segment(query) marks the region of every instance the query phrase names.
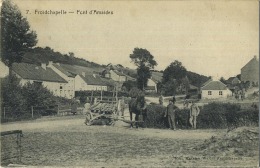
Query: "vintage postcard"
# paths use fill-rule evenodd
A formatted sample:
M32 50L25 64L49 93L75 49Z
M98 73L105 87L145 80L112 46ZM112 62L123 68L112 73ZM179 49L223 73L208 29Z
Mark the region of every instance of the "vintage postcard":
M212 1L208 0L137 1L47 0L1 0L1 60L0 64L1 94L0 104L1 108L1 166L8 167L182 167L259 167L259 1L229 0Z

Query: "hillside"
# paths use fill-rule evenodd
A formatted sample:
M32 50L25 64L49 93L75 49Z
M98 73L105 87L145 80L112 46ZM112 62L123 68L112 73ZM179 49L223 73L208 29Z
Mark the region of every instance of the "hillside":
M114 69L119 71L131 77L135 78L137 77L137 73L135 69L130 69L119 64L115 65L111 64L106 65L102 65L92 62L86 60L82 58L79 58L75 57L73 53L69 55L67 54L62 54L59 52L54 51L54 50L49 47L41 48L42 47L37 47L27 51L24 55L22 62L34 64L47 63L52 60L55 63L60 63L63 65L61 66L66 66L65 68L70 70L72 72L82 73L83 71L90 74L94 72L97 73L102 71L105 69ZM209 79L208 77L192 72L188 71L187 74L191 84L198 87ZM152 78L156 80L157 81L161 81L162 79L162 72L157 71L153 71L152 74Z
M48 47L45 48L37 47L27 51L24 55L22 62L30 63L34 64L47 63L50 61L57 62L70 65L78 65L78 66L102 68L103 66L93 62L90 62L84 59L71 56L70 56L66 54L61 54L60 52L56 52L52 49Z

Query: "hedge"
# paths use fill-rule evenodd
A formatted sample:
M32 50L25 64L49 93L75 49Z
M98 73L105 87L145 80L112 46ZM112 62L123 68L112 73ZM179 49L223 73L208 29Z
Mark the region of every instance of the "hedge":
M253 108L241 109L240 105L236 104L224 103L211 103L206 105L202 108L198 117L197 118L197 128L203 129L210 128L226 128L244 126L258 126L258 121L259 111ZM155 104L151 104L153 105L148 105L147 109L148 111L146 125L151 128L168 128L168 122L166 118L164 118L164 114L166 107ZM181 109L176 112L176 124L177 128L186 129L191 127L188 121L189 119L189 109Z

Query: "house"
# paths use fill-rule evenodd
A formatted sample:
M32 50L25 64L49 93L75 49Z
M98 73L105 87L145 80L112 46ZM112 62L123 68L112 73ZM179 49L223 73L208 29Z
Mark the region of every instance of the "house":
M51 69L64 79L68 82L68 83L64 85L64 89L66 96L66 97L71 99L71 98L75 97L75 77L76 75L71 72L70 72L65 69L58 63L54 63L51 61L49 61L49 63L47 67L51 68Z
M150 78L149 80L148 78L147 87L145 89L146 92L156 92L157 94L157 81L152 78Z
M189 88L188 93L194 94L198 94L199 89L197 89L199 88L193 85L189 84Z
M24 85L29 82L30 83L35 83L40 84L47 88L49 90L56 96L67 97L68 99L69 95L69 90L65 87L68 83L68 82L53 70L50 68L45 65L47 64L41 64L41 66L33 65L35 64L19 63L13 63L12 68L12 73L16 75L20 80L21 78L20 85Z
M99 76L95 74L91 75L86 75L84 72L80 75L76 75L75 80L75 91L80 91L95 90L102 91L100 90L107 91L108 88L106 83L103 81L102 80Z
M259 62L256 56L253 56L255 57L251 59L245 66L241 68L241 82L249 82L250 84L250 86L254 85L258 86L259 82Z
M126 75L116 70L110 70L109 72L110 76L109 77L113 80L119 82L125 82L127 79L127 77L125 76Z
M236 77L231 77L225 82L229 85L236 85L240 83L241 81Z
M1 60L0 62L0 78L3 78L9 75L9 69Z
M201 89L201 98L204 99L212 99L223 98L227 98L227 97L232 95L232 92L228 89L226 85L220 81L207 81L209 82L205 84Z

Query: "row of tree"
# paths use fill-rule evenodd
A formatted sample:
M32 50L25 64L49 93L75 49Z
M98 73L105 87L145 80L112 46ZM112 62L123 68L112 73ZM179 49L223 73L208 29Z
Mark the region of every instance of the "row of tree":
M163 73L162 80L163 81L159 82L157 86L159 91L160 92L165 95L175 95L181 93L183 93L183 89L187 95L190 88L190 83L198 87L209 79L208 77L204 76L191 72L187 71L187 69L183 66L181 62L180 62L176 60L170 64L162 73ZM139 89L144 91L147 86L148 79L151 78L152 71L154 71L154 67L158 64L157 63L154 59L154 57L150 52L145 49L139 48L135 48L132 54L130 54L130 58L132 61L137 67L137 82L129 81L124 83L123 86L128 90L135 86Z

